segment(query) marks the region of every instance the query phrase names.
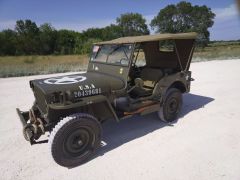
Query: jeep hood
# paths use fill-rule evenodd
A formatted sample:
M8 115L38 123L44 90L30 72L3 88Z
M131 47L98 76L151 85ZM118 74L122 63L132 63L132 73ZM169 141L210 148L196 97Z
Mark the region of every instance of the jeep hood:
M50 94L56 92L76 91L89 89L101 88L101 93L109 93L113 90L119 90L123 88L124 88L125 84L123 80L118 77L114 77L106 74L94 72L89 72L85 73L82 73L70 75L61 76L49 78L41 79L34 80L30 81L30 86L33 90L34 92L35 88L36 88L40 90L45 94Z

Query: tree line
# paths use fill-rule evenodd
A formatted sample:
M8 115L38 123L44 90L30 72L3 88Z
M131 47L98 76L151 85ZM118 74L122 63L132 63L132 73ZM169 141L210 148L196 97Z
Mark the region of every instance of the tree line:
M125 13L116 18L115 24L111 24L103 28L90 28L82 32L78 32L69 30L56 30L51 24L47 23L43 24L38 27L36 23L28 19L26 20L20 20L16 21L15 30L8 29L0 31L0 55L34 55L65 54L84 54L89 53L92 43L99 41L104 41L127 36L146 35L150 33L146 20L140 13ZM198 40L198 45L204 47L208 44L210 35L208 28L213 27L215 14L206 6L194 6L188 2L182 1L181 3L169 5L159 11L159 13L151 20L150 27L157 33L174 33L194 31L199 33Z

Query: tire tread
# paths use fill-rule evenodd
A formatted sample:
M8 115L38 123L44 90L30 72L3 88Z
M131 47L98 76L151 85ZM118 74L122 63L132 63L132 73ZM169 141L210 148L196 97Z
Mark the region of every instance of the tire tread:
M53 152L57 150L53 148L56 148L55 144L54 139L56 139L62 134L57 132L64 130L63 126L66 126L71 123L71 121L78 119L85 118L91 120L92 120L98 123L99 127L101 127L99 121L93 116L89 114L83 113L77 113L69 116L67 116L58 122L54 128L52 130L50 134L48 142L51 154L54 161L58 163L56 159L58 158L54 155L56 154Z

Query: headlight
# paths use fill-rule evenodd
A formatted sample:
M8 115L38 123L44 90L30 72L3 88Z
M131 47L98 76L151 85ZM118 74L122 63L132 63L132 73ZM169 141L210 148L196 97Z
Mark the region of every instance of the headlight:
M63 101L63 95L62 97L61 92L55 92L51 95L50 102L51 104L58 103L64 102Z

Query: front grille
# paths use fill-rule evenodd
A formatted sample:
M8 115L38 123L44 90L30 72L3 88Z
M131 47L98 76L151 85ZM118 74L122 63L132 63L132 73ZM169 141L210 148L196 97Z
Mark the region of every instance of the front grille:
M46 110L47 106L45 96L43 92L36 86L34 88L34 95L36 99L36 103L39 108L40 112L44 113L45 115L47 111L47 108Z

